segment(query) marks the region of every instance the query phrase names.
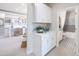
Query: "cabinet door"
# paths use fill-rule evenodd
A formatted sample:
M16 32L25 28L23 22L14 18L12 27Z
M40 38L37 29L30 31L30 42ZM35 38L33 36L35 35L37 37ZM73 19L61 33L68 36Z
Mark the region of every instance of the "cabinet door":
M56 44L56 37L55 32L51 32L49 36L48 37L48 51L52 49Z
M48 42L46 37L43 37L42 40L42 55L45 55L48 51Z
M52 45L54 41L53 40L52 36L50 35L48 39L48 52L52 47Z
M34 39L33 40L33 53L37 56L41 56L41 51L42 53L41 48L42 50L41 44L42 46L41 36L39 35L35 35Z
M52 22L50 21L51 19L51 8L42 3L37 3L35 4L35 8L36 20L38 22L50 22L48 21Z

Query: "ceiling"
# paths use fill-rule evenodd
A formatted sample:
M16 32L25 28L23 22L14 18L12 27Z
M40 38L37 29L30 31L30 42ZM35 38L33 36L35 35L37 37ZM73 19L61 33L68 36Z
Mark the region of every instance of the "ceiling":
M16 13L21 14L27 14L27 4L25 3L0 3L0 10L3 11Z

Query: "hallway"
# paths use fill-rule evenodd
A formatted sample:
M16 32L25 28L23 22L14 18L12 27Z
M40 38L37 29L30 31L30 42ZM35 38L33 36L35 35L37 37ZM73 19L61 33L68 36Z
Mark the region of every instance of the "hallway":
M61 41L59 47L56 47L50 51L47 55L48 56L75 56L74 49L74 39L73 38L69 38L67 37Z

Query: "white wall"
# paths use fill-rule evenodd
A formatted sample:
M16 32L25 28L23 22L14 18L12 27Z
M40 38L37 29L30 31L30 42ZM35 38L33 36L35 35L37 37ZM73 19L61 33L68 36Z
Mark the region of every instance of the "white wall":
M32 49L32 44L33 40L32 42L33 38L33 21L35 20L34 17L35 17L34 14L35 14L34 11L34 5L32 3L28 3L30 4L27 4L27 11L28 9L27 16L27 29L28 27L27 32L28 30L27 37L27 51L26 49L28 56L31 52L32 54L33 47Z

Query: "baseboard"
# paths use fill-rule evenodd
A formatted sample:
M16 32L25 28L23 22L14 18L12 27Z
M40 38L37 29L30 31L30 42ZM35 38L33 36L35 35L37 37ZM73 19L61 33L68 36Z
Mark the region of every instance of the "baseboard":
M55 47L56 49L56 45L50 49L44 56L47 56Z

